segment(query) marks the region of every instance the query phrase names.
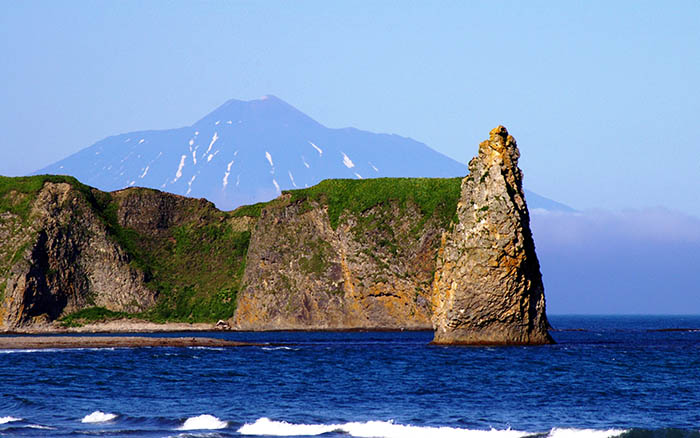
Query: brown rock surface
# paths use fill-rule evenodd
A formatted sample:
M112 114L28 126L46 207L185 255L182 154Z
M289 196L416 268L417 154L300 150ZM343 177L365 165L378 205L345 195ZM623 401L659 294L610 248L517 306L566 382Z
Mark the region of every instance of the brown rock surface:
M313 202L310 207L287 199L264 209L251 238L246 267L233 324L235 328L246 330L313 329L431 329L430 297L433 265L441 231L434 219L428 221L417 236L410 231L421 220L415 205L409 204L401 211L396 203L377 205L356 216L348 214L341 216L340 223L335 231L331 226L326 206Z
M10 327L20 327L54 320L62 314L90 306L99 306L116 311L138 312L155 304L155 293L145 287L143 273L129 265L129 258L124 251L108 234L106 226L96 215L94 210L84 195L70 184L46 182L36 196L26 223L14 233L24 244L16 250L16 262L12 264L5 279L4 299L0 307L1 326Z
M542 278L529 225L529 216L522 189L522 174L517 165L519 153L515 140L504 127L500 126L491 131L489 139L480 144L478 156L469 163L470 174L462 180L462 193L457 209L458 221L451 230L444 235L438 258L433 291L435 336L434 343L441 344L540 344L553 342L548 333Z
M460 179L418 179L330 180L308 189L286 192L277 200L221 213L209 202L137 187L106 194L64 177L5 179L0 199L0 329L18 331L55 330L52 320L92 306L130 313L152 310L160 311L161 321L210 322L230 318L231 328L249 330L435 329L435 344L540 344L549 342L543 286L523 194L518 147L504 127L497 127L479 147L479 154L469 163L470 175ZM96 322L119 331L140 330L133 323Z

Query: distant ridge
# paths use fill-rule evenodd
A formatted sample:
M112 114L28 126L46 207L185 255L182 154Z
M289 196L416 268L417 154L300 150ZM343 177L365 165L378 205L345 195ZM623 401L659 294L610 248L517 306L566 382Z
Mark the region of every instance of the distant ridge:
M352 128L332 129L324 126L277 97L269 95L252 101L229 100L189 127L164 130L137 131L108 137L66 158L39 170L34 174L62 174L74 176L86 184L108 191L134 186L154 188L186 196L207 198L225 211L241 205L270 200L280 194L282 190L308 187L330 178L425 177L454 177L467 175L467 166L448 157L415 140L395 135L373 133ZM531 207L550 210L572 210L566 206L535 194L527 194Z

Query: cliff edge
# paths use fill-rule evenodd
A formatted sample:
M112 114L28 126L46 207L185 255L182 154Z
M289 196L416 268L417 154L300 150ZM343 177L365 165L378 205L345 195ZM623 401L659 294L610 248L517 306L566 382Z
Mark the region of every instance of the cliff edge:
M515 140L502 125L490 131L490 138L480 144L478 155L469 164L470 174L462 180L460 199L457 208L457 221L450 230L444 234L438 256L433 291L435 337L433 343L440 344L539 344L551 343L545 311L545 299L541 273L529 224L529 216L522 189L522 174L518 166L519 151Z
M149 189L131 188L108 193L83 185L72 177L46 175L22 178L0 177L0 329L9 330L91 323L133 317L155 322L229 322L233 328L243 330L435 329L435 344L549 344L543 286L523 192L517 144L501 125L480 145L478 154L469 164L470 174L464 178L385 178L362 180L327 180L310 188L287 191L274 200L223 213L205 199L193 199Z

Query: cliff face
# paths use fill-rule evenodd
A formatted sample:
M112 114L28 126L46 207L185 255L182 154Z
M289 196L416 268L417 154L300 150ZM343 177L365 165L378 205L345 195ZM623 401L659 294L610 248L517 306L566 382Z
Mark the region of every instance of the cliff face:
M93 307L134 314L157 321L229 318L233 315L238 284L244 268L251 218L239 218L220 212L208 201L188 198L147 189L127 189L110 194L86 187L69 177L38 176L29 178L1 178L0 183L0 327L9 330L50 322L77 311Z
M69 183L46 182L36 194L26 217L7 211L3 212L0 222L0 235L4 242L2 246L4 278L0 279L4 298L0 307L0 319L3 325L10 328L51 321L64 314L89 306L99 306L115 311L138 312L155 304L155 294L145 286L143 273L129 265L129 258L119 244L110 237L106 226L84 194ZM16 192L8 195L16 203L26 202L31 195Z
M478 156L469 163L470 174L462 181L461 197L457 209L458 220L451 230L444 234L438 258L433 293L435 337L434 344L538 344L551 342L548 332L543 285L533 240L529 227L529 216L522 190L522 174L517 165L519 154L516 143L504 127L500 126L490 132L490 138L480 144Z
M479 148L479 154L469 164L470 174L463 179L398 178L365 180L328 180L308 189L290 191L270 202L221 213L209 202L136 187L106 194L65 177L0 178L0 312L0 323L5 330L50 321L93 306L134 314L155 321L205 321L230 320L235 328L249 330L300 329L435 329L435 344L538 344L552 342L548 334L543 287L523 193L516 142L503 127L497 127Z
M328 213L334 201L315 200L305 197L293 201L290 194L263 210L254 230L249 249L247 266L234 320L234 327L247 330L270 329L308 329L391 328L430 329L430 296L435 257L444 226L435 212L427 217L414 200L401 201L389 195L385 202L372 205L356 213L346 210L338 216L336 229L332 225ZM361 185L353 181L342 181L343 185Z

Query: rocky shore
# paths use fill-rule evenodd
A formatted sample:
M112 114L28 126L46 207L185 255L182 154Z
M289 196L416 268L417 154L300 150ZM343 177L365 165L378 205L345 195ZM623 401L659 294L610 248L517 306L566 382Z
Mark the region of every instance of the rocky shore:
M262 345L252 343L238 342L206 337L170 337L120 336L0 336L0 350L25 349L58 349L81 348L124 348L147 347L236 347Z

